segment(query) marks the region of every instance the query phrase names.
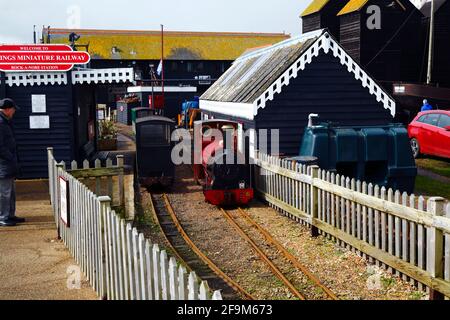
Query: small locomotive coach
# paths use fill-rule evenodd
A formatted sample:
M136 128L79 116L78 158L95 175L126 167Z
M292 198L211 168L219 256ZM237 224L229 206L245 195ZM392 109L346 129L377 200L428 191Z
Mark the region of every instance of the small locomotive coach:
M195 130L201 130L201 149L200 153L195 154L194 171L194 177L203 187L204 196L206 201L214 205L247 205L253 198L253 192L251 180L251 168L248 162L248 156L243 152L238 149L238 122L223 120L210 120L208 121L197 121L195 124Z
M136 171L140 184L146 187L150 187L154 185L161 185L165 187L169 186L173 183L175 171L175 166L171 158L171 152L174 145L171 141L171 137L172 133L175 128L175 122L169 118L158 116L150 116L142 118L136 120Z

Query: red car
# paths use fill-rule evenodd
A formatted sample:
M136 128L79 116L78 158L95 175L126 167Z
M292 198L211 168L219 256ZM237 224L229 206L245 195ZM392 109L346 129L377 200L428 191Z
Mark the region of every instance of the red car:
M450 110L431 110L433 111L420 112L412 122L408 125L408 133L414 157L416 158L423 154L447 158L450 158Z

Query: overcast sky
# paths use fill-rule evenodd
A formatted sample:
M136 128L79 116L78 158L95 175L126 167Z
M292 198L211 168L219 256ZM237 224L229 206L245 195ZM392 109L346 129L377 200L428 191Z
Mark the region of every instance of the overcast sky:
M166 30L183 31L218 31L241 32L285 32L294 35L301 34L301 21L298 14L309 4L310 0L278 0L274 1L264 0L165 0L74 0L70 1L60 0L0 0L0 43L31 43L33 39L32 35L33 25L37 25L37 31L41 33L42 25L58 28L64 28L78 26L82 28L148 30L160 30L160 24L164 24Z

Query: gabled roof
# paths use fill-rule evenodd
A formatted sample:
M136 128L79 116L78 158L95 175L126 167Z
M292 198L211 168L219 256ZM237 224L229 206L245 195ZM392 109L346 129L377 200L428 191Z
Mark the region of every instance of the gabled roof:
M283 88L289 86L291 78L297 78L312 60L321 53L331 53L343 65L347 66L348 72L353 73L356 80L360 81L362 86L368 88L370 93L375 96L377 101L381 102L385 109L389 109L393 117L395 113L395 102L345 51L324 29L304 34L298 37L281 42L271 47L258 50L242 56L236 60L233 64L200 98L200 109L249 119L253 119L259 109L265 107L267 101L273 100L276 95L282 92Z
M278 33L248 33L190 32L164 31L165 60L222 60L233 61L249 48L271 45L280 41L290 38L290 34ZM161 31L108 30L78 29L51 29L43 28L43 36L46 41L48 32L50 32L50 42L67 44L69 34L73 32L81 36L76 44L89 44L89 52L93 60L94 59L161 60Z
M306 9L302 12L300 16L302 17L315 13L319 12L330 0L313 0ZM337 0L332 0L335 1Z
M341 10L337 15L339 16L342 15L358 11L362 9L366 4L369 0L350 0ZM405 4L403 4L403 1L407 2L411 2L408 0L392 0L396 2L398 6L404 10L406 10Z

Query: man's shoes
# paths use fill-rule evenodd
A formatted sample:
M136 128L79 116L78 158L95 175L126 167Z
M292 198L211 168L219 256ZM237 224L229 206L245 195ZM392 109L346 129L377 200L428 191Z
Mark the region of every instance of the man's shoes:
M10 217L9 220L14 222L17 223L23 223L25 222L25 218L18 217L14 216L15 217Z
M16 222L11 220L1 220L0 223L0 227L9 227L16 226Z

